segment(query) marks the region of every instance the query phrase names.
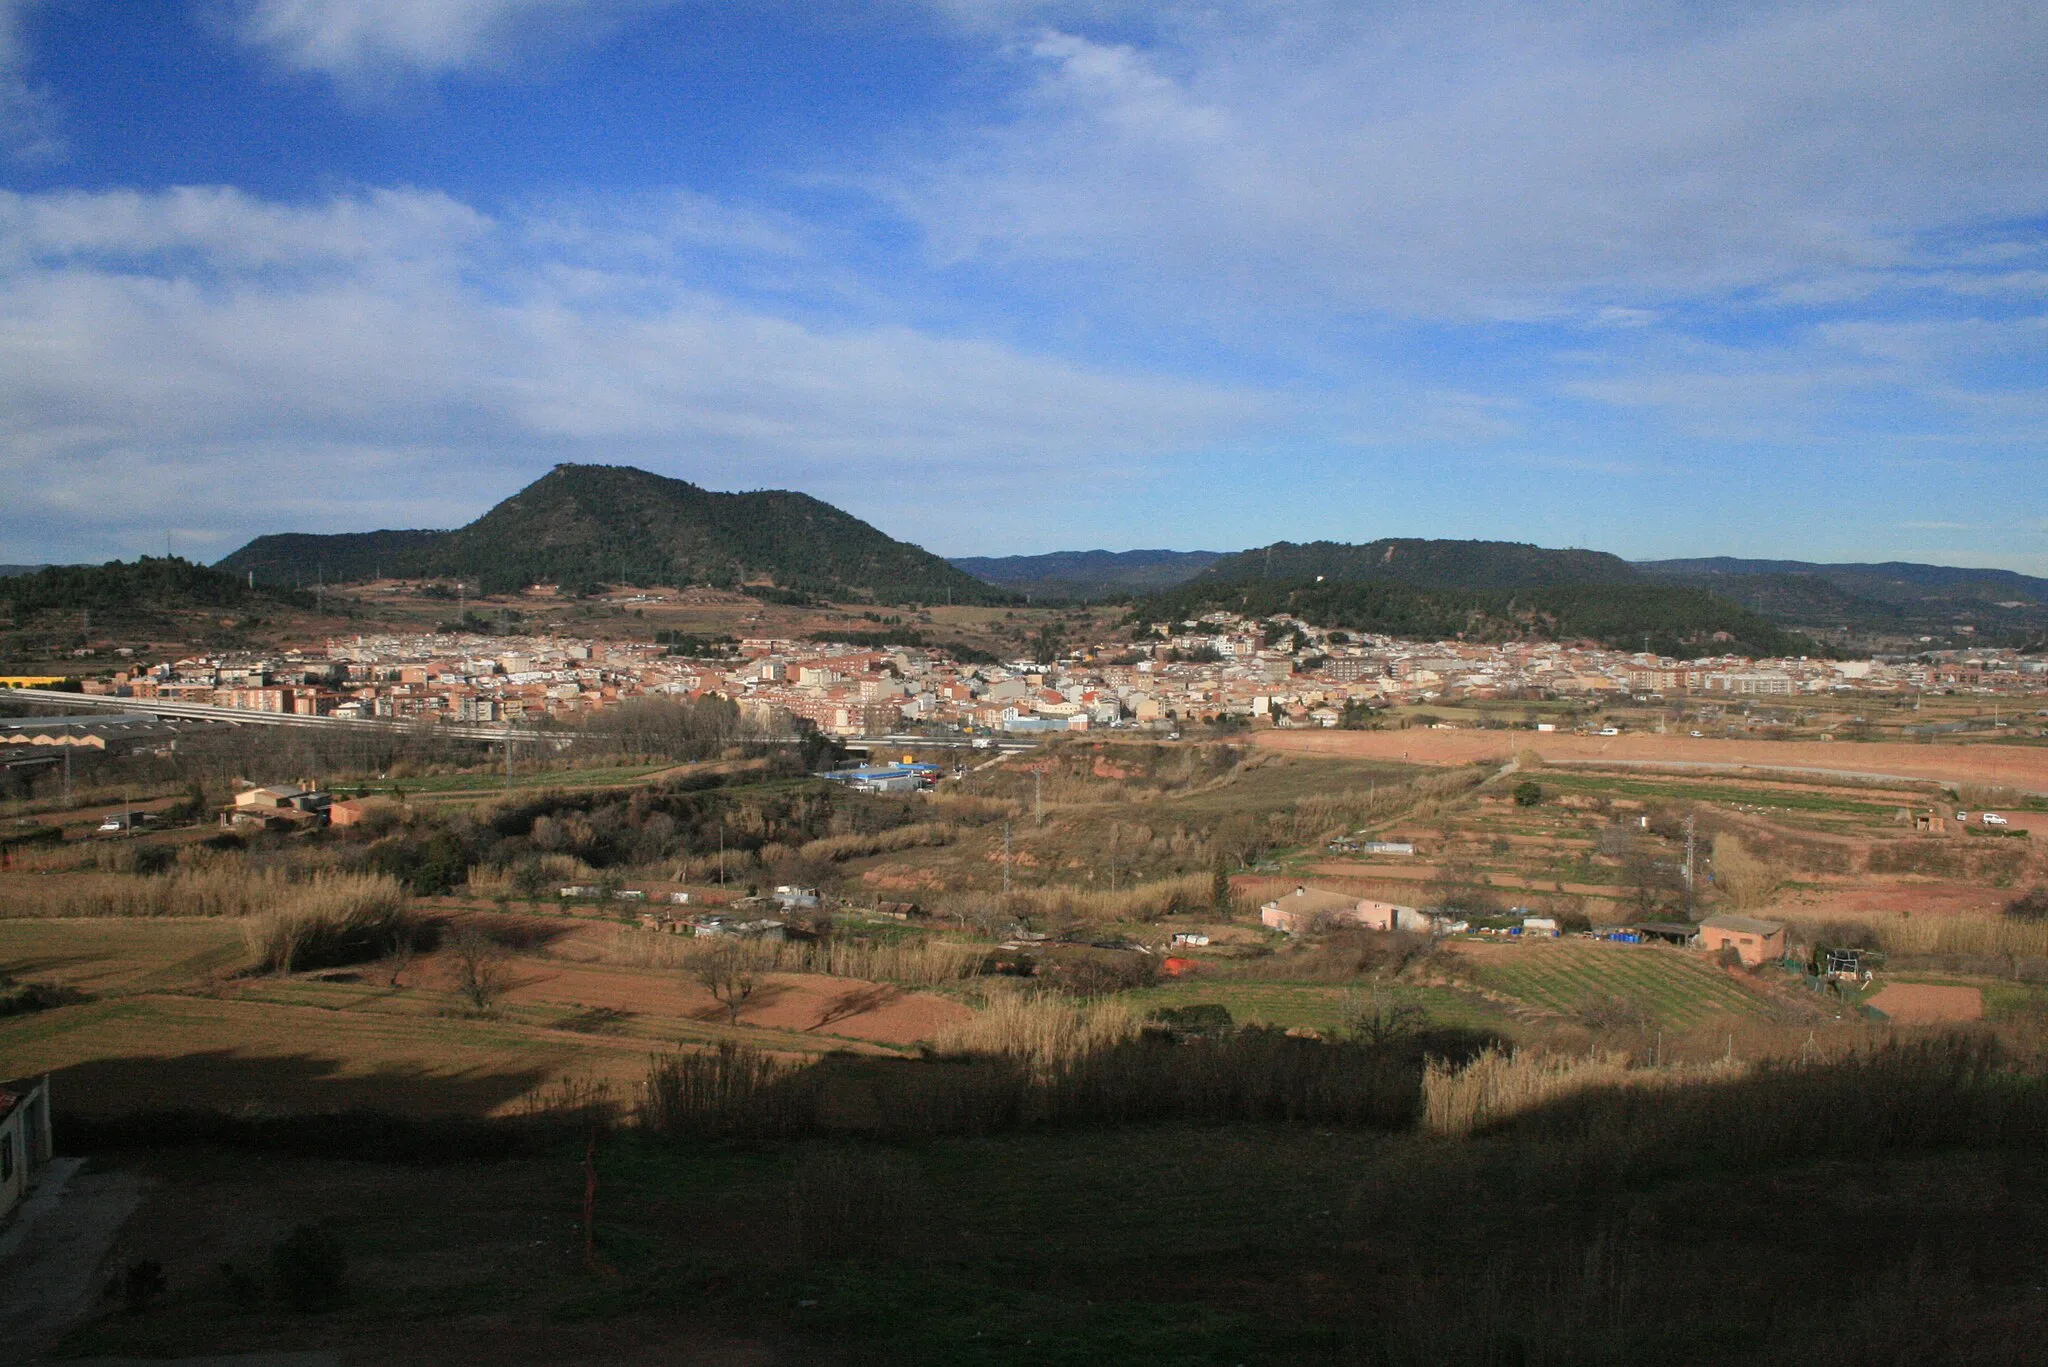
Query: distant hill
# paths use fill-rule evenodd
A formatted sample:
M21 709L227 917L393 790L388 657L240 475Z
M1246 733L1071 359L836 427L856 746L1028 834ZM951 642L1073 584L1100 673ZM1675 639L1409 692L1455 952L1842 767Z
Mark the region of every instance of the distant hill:
M766 581L791 591L883 601L1004 602L1011 597L920 548L892 538L840 509L804 494L784 491L720 493L628 466L561 465L466 526L452 531L391 531L333 536L295 534L260 537L218 563L220 569L282 583L391 576L473 578L486 591L503 591L537 583L708 584L733 587Z
M1186 581L1225 556L1224 552L1157 550L1110 551L1092 550L1000 557L954 557L950 562L954 567L994 585L1037 598L1097 599L1150 592Z
M0 565L0 578L9 578L21 575L33 573L49 567L47 565Z
M1634 567L1648 575L1702 580L1796 575L1816 577L1855 597L1900 605L1936 600L1977 600L1987 602L2021 602L2048 605L2048 580L2004 570L1941 566L1906 562L1856 563L1827 563L1712 557L1639 562Z
M363 581L410 572L416 556L431 553L450 533L437 530L382 530L369 532L325 535L297 533L263 535L217 563L217 568L246 578L252 571L259 583L286 585Z
M251 589L242 578L174 557L143 557L133 562L116 561L96 566L53 566L0 580L0 612L20 626L46 614L91 611L107 621L171 611L197 609L246 609L254 605L313 606L313 595L268 588Z
M1733 654L1762 655L1820 654L1821 647L1720 595L1689 585L1658 581L1606 552L1549 549L1518 543L1392 539L1360 545L1327 542L1278 544L1225 557L1196 577L1139 604L1134 614L1141 621L1187 620L1222 607L1261 617L1285 612L1322 626L1401 636L1496 641L1521 638L1588 639L1621 649L1648 648L1669 655Z
M1572 549L1548 549L1521 543L1463 540L1433 540L1401 538L1354 544L1321 541L1301 544L1286 542L1240 552L1214 562L1199 576L1203 581L1234 582L1268 579L1297 580L1317 577L1350 583L1384 578L1428 587L1491 590L1570 585L1636 583L1642 576L1621 558L1602 552Z

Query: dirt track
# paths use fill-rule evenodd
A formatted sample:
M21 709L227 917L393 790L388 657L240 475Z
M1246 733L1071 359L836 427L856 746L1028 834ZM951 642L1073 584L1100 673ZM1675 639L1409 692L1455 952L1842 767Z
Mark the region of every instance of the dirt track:
M1606 737L1524 731L1441 731L1417 728L1395 731L1275 731L1258 733L1256 744L1273 750L1338 757L1453 765L1484 759L1508 760L1529 749L1551 762L1799 771L1828 776L2013 786L2035 793L2048 793L2048 747L1735 740L1635 733Z

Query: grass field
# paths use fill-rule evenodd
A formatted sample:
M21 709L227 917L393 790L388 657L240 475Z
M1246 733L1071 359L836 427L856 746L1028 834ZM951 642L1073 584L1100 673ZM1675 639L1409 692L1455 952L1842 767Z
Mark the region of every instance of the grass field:
M509 785L502 772L486 771L447 775L432 775L347 786L352 793L359 787L372 796L391 796L401 792L407 797L430 797L448 795L468 795L521 790L560 790L629 785L652 775L681 767L673 761L653 764L610 768L520 770L516 768Z
M22 982L48 982L100 995L181 989L202 983L212 976L238 970L248 957L237 922L220 919L95 919L0 919L0 973Z
M1699 956L1657 946L1569 940L1518 945L1475 956L1470 976L1481 984L1540 1009L1573 1017L1595 1004L1609 999L1639 1005L1664 1025L1682 1029L1720 1015L1752 1016L1764 1013L1764 1003Z

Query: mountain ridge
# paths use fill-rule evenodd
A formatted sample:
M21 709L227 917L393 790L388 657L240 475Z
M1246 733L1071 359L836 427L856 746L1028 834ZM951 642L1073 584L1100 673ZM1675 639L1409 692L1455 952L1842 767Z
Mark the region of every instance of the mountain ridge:
M373 571L404 577L474 577L483 591L506 591L537 583L613 582L738 587L767 580L780 589L880 601L1007 602L1011 597L919 547L895 539L848 513L804 493L776 490L725 494L632 467L563 464L506 498L467 525L447 531L387 531L330 535L284 533L256 538L217 563L222 570L286 582L368 578Z
M1182 582L1227 556L1228 552L1145 549L1117 552L1097 549L999 557L951 557L949 563L969 574L1010 591L1042 597L1096 598L1155 590Z

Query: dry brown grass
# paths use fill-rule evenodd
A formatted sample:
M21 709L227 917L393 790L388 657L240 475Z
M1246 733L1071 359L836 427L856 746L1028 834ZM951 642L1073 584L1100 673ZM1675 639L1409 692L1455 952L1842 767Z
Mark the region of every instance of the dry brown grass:
M1149 922L1170 913L1208 907L1211 894L1211 874L1194 873L1114 891L1093 891L1055 887L1022 889L1011 893L1010 908L1017 915L1101 923L1121 921Z
M1017 992L992 994L983 1010L969 1020L942 1030L933 1044L941 1054L991 1055L1017 1060L1042 1077L1080 1058L1137 1038L1144 1019L1137 1010L1113 998L1086 1003L1063 997Z
M1449 1137L1463 1137L1489 1129L1511 1118L1565 1098L1599 1088L1654 1087L1721 1081L1741 1076L1749 1065L1736 1061L1634 1068L1623 1054L1562 1055L1488 1049L1463 1067L1433 1058L1423 1077L1423 1125L1428 1132Z
M241 928L256 967L280 973L370 958L388 952L402 934L409 934L406 891L389 876L328 874L292 888L279 903L246 920Z
M1876 932L1880 945L1891 954L2016 955L2022 957L2048 957L2048 922L2025 921L1999 916L1913 916L1903 914L1868 917L1867 922Z
M1734 834L1723 832L1714 837L1712 849L1715 884L1729 899L1736 909L1746 911L1765 907L1783 881L1783 870L1772 862L1754 855Z
M960 829L947 822L909 824L881 832L838 835L810 841L796 851L801 858L835 863L861 857L913 848L951 845L958 837Z

